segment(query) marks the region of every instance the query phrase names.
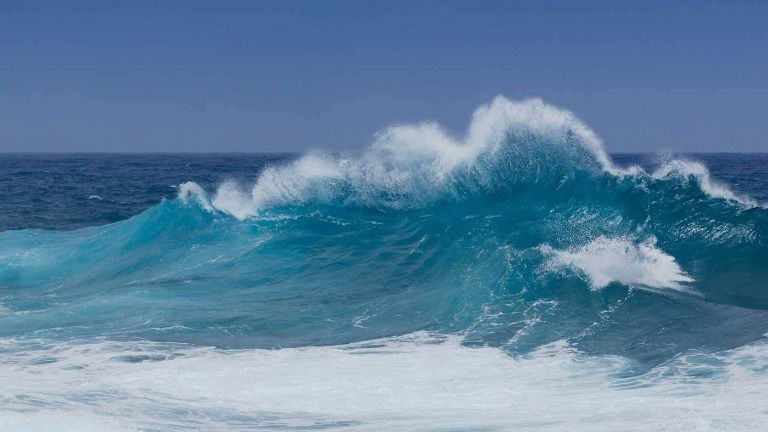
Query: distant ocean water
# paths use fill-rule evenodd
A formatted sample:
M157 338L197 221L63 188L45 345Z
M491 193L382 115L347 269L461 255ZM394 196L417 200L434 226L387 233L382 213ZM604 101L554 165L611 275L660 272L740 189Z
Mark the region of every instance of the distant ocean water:
M380 430L653 431L760 430L768 420L768 191L768 154L607 155L593 133L570 114L537 101L513 102L500 98L476 112L466 138L459 143L430 123L385 130L370 147L352 154L0 155L0 430Z

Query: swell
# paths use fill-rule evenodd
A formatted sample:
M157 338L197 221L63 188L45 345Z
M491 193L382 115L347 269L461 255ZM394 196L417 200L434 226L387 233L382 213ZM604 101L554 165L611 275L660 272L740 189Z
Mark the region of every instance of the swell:
M516 102L498 98L475 113L465 138L455 139L432 123L386 129L363 153L339 156L311 154L291 163L268 167L251 187L227 182L211 195L193 182L179 186L179 199L166 201L133 218L110 225L66 232L26 230L0 233L0 335L63 338L134 338L233 347L277 347L337 344L427 330L460 334L467 345L491 345L519 354L562 339L587 352L625 355L653 365L691 348L722 350L759 340L768 328L767 209L713 181L701 163L671 159L655 172L613 166L595 134L569 113L535 100Z

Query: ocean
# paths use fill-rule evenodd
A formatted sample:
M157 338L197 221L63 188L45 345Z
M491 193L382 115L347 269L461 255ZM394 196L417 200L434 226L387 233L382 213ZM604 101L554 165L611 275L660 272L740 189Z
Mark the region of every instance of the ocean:
M500 98L476 111L465 137L457 138L431 123L392 127L376 135L371 145L355 152L287 154L0 154L0 431L282 431L336 430L349 431L751 431L764 429L768 413L768 154L607 154L597 135L570 113L534 100L515 102Z

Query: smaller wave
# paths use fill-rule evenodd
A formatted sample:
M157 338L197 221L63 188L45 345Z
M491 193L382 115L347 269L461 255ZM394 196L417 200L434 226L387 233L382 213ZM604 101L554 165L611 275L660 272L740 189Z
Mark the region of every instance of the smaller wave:
M206 191L198 184L190 181L191 182L186 182L177 186L178 191L177 196L182 202L187 203L191 200L199 204L204 209L210 212L214 212L215 210Z
M673 256L667 254L658 248L654 237L637 245L627 238L615 238L599 237L589 243L573 250L557 250L548 245L540 247L541 252L550 257L549 265L554 268L566 268L575 269L585 276L592 290L599 290L614 282L637 288L668 289L679 291L692 292L692 289L683 284L695 281L681 269Z
M766 207L752 198L735 193L726 186L712 179L709 171L703 164L699 162L676 158L666 161L655 171L650 175L655 179L661 180L666 179L681 179L694 178L703 192L711 197L723 199L740 204L746 207Z

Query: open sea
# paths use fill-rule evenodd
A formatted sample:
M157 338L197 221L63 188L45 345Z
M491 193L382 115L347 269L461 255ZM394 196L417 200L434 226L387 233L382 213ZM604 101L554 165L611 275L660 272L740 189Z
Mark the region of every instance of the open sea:
M262 154L0 154L0 430L9 431L563 431L765 431L768 416L768 154L606 154L597 136L569 113L536 101L513 102L500 98L476 111L466 136L459 140L432 124L393 127L378 134L370 146L353 153Z

